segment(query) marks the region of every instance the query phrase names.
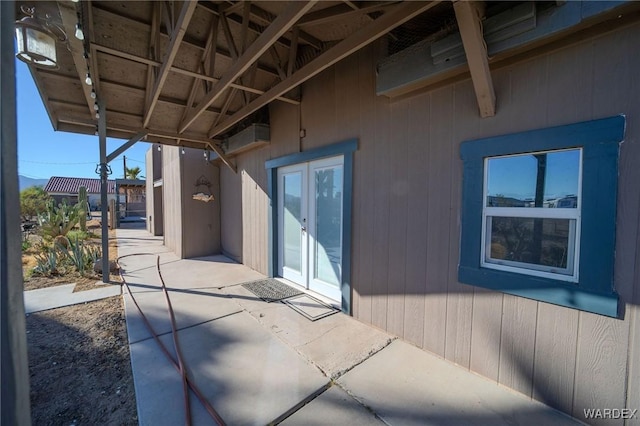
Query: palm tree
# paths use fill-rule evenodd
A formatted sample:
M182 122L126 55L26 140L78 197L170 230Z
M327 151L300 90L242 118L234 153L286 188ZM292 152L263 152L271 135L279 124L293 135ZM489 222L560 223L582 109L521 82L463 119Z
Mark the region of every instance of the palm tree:
M129 168L125 168L125 178L132 179L138 179L141 172L141 171L140 167L136 166L137 167Z

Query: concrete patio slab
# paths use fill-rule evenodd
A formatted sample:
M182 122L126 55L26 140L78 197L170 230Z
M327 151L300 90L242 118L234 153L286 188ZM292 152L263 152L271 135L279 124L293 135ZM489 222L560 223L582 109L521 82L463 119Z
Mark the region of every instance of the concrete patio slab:
M245 311L179 331L178 335L186 364L196 384L227 424L267 424L313 396L326 387L329 381L315 368L307 363L292 349L256 323L255 319ZM162 354L153 339L131 344L131 354L138 406L139 421L141 425L170 425L183 423L182 393L179 375ZM213 424L198 401L192 397L194 424L199 425ZM165 335L160 339L166 343L172 353L171 335Z
M241 308L218 289L188 289L186 290L170 290L169 294L176 321L176 329L181 329L239 312ZM171 327L166 299L164 293L160 291L135 293L134 298L158 335L171 332ZM127 320L127 327L129 342L132 343L152 337L130 295L125 293L124 297Z
M368 426L369 425L385 425L372 412L368 410L337 386L333 386L279 424L286 425L303 425L310 426L333 425Z
M583 424L547 406L507 389L402 341L396 340L389 346L341 377L338 382L349 394L374 411L385 423L393 425L574 425Z
M243 265L237 263L223 255L212 256L189 259L184 259L177 263L173 263L161 266L162 274L168 288L188 288L192 289L197 288L217 288L236 285L237 284L265 278L265 276Z
M235 285L233 286L227 286L223 288L223 291L245 310L250 313L252 313L259 311L282 308L282 304L276 302L272 303L268 303L261 299L256 295L245 288L241 285Z
M54 287L25 291L24 296L25 313L27 314L67 306L98 300L118 295L122 293L122 287L118 284L114 284L96 285L95 289L73 293L76 284L62 284Z
M395 338L391 335L363 324L356 320L341 313L334 314L316 321L310 321L287 305L280 303L267 304L262 302L265 309L252 311L251 314L264 326L290 345L324 372L328 377L335 378L346 372L386 346Z

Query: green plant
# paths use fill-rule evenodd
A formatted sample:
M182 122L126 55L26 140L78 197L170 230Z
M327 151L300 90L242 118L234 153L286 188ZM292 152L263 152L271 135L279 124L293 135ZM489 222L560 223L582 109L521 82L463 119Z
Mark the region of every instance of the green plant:
M136 166L132 168L125 168L125 178L132 179L138 179L141 172L141 171L140 167Z
M70 262L81 275L84 275L86 270L91 268L94 263L100 256L101 253L100 248L84 244L83 241L76 238L77 239L71 241L69 249L66 253Z
M34 256L37 264L33 269L33 273L37 275L42 275L49 276L58 273L59 256L60 252L56 247L52 247Z
M25 252L31 248L32 247L32 243L27 239L23 239L22 242L22 251Z
M82 231L86 231L86 223L87 217L89 210L89 206L87 198L87 190L85 186L80 186L78 194L78 203L77 203L79 211L79 218L80 228Z
M43 237L53 239L58 236L66 236L71 229L79 223L79 209L77 205L69 205L64 201L56 206L54 201L52 199L47 205L46 211L38 214L38 220Z
M92 238L96 236L92 233L80 230L81 229L73 229L67 233L67 238L71 241L78 239L83 241L89 238Z
M36 216L47 209L47 204L51 201L51 197L46 193L42 187L35 186L27 188L20 192L20 204L21 216L24 221L27 221Z

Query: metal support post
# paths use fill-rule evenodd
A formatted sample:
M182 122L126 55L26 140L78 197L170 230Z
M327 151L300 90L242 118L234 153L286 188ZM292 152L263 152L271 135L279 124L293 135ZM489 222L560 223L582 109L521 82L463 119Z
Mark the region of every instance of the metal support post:
M98 99L98 113L99 111L98 125L100 160L99 169L101 185L101 217L102 239L102 283L109 283L109 259L108 214L108 177L111 172L107 162L106 129L106 110L104 100ZM116 215L116 212L111 213Z

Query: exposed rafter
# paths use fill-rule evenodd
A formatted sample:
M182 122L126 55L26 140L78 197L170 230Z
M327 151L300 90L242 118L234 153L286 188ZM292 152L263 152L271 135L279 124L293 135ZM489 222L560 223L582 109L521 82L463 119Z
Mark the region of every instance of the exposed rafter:
M210 131L209 136L213 137L223 132L250 114L263 107L277 97L285 93L329 67L345 57L365 46L388 32L419 14L435 6L440 1L430 2L410 2L402 3L396 6L382 16L356 32L319 56L296 72L292 76L281 82L253 101L248 105L242 108L225 121Z
M202 112L218 98L230 85L235 80L244 72L283 34L303 15L315 4L315 0L305 2L291 2L282 13L273 22L248 48L238 60L233 63L214 87L212 91L195 107L191 109L179 127L179 133L183 132L200 116Z
M153 4L151 31L149 35L149 40L148 57L159 61L160 51L160 28L162 16L162 5L159 1ZM147 111L150 109L154 79L157 74L157 68L150 64L147 64L147 77L145 103L144 110Z
M183 4L177 19L173 24L172 31L162 65L159 70L155 83L151 92L149 106L145 113L143 127L147 127L153 113L158 98L171 69L173 63L192 16L196 8L197 2L187 1ZM171 11L173 11L173 7L170 7Z
M386 2L366 4L364 7L354 9L352 5L346 4L340 4L307 14L299 21L298 25L303 26L309 26L329 23L339 20L356 17L365 14L386 10L392 5L398 3L398 1L392 1L390 2Z
M148 32L152 25L143 20L135 19L131 17L119 15L107 9L103 8L101 4L99 3L93 6L94 10L99 11L101 19L107 21L113 18L117 18L119 20L125 20L133 24L145 26ZM186 34L183 38L183 44L201 50L205 50L205 43L192 37ZM259 69L274 76L278 75L276 71L270 67L263 64L259 64ZM230 52L218 46L216 54L227 58L231 58ZM163 25L159 25L158 33L160 37L167 38L170 36L169 35Z
M230 161L220 147L216 146L215 144L209 143L208 146L215 152L223 162L226 165L235 173L237 173L237 166L230 162Z
M68 48L72 56L79 81L85 81L87 70L87 58L84 57L84 47L83 42L75 37L71 36L68 39ZM75 7L75 3L59 3L58 6L64 30L66 34L74 34L76 25L78 21L77 14ZM87 106L91 115L94 115L94 101L90 94L92 89L89 85L82 84L82 89Z
M483 38L482 21L481 21L483 13L480 2L474 1L455 1L453 5L469 68L479 108L480 114L483 118L494 116L496 99L489 66L487 52L486 44Z
M105 46L99 45L91 43L92 51L100 52L122 59L148 65L155 67L160 67L163 63L139 56L127 53ZM219 79L188 70L172 66L170 71L180 74L215 83L219 82ZM230 87L260 95L265 91L241 85L231 82ZM293 104L300 104L297 100L284 97L278 97L277 99L281 101Z
M213 72L215 64L215 55L218 27L219 19L218 15L214 15L210 29L206 47L202 54L199 64L200 71L206 75L211 76ZM187 107L184 111L182 119L186 115L187 111L192 107L197 93L197 88L201 85L198 83L203 82L205 95L210 89L210 82L194 78L191 87L187 103Z

